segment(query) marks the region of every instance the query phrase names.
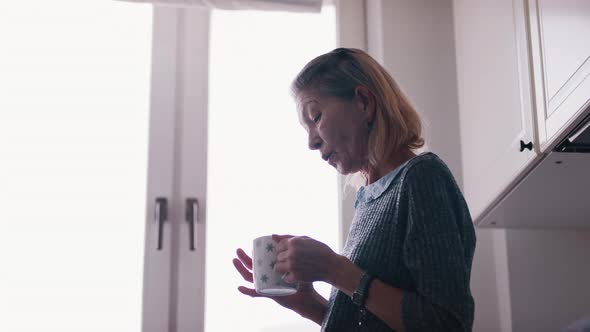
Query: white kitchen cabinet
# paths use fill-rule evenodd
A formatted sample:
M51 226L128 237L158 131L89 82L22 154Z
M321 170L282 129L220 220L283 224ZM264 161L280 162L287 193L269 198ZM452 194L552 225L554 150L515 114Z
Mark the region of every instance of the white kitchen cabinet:
M532 63L539 139L543 152L552 148L557 143L562 133L578 119L590 102L590 0L527 0Z
M454 0L454 10L458 96L460 116L461 145L463 168L464 193L475 223L479 223L483 217L494 205L534 163L538 156L534 135L533 111L529 70L525 13L525 4L523 0L508 0L488 1Z

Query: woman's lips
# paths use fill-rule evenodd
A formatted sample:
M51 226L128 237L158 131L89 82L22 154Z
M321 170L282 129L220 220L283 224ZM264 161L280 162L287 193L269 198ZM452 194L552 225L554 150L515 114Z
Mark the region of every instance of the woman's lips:
M327 160L330 165L334 166L335 153L331 153L328 157L328 159Z

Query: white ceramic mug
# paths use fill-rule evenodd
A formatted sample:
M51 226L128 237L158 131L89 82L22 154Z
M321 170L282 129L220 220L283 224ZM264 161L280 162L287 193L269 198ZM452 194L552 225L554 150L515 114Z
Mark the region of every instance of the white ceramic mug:
M278 244L272 238L272 236L262 236L253 240L253 273L255 289L258 294L269 296L284 296L293 294L297 292L297 284L291 284L286 282L282 279L283 274L276 272L274 269L276 262Z

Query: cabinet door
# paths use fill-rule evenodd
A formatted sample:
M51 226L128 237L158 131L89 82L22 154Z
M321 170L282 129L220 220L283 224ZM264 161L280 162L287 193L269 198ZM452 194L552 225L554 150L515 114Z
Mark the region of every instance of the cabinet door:
M454 5L455 31L462 150L464 177L464 192L475 222L479 222L485 213L515 181L535 156L536 152L526 149L521 152L521 142L528 143L534 141L533 132L532 114L524 16L524 1L508 0L489 1L455 0Z
M529 18L532 56L534 72L536 103L540 139L543 151L551 147L563 129L576 119L590 101L590 0L528 0L529 8Z

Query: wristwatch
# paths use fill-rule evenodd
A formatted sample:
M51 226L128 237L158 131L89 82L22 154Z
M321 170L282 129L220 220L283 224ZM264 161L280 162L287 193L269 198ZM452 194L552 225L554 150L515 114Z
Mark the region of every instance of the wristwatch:
M369 274L365 271L364 271L362 276L356 289L352 295L352 302L358 306L362 308L364 307L368 293L370 285L374 277Z

